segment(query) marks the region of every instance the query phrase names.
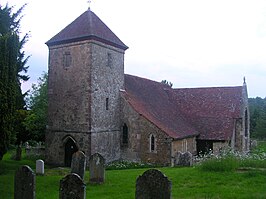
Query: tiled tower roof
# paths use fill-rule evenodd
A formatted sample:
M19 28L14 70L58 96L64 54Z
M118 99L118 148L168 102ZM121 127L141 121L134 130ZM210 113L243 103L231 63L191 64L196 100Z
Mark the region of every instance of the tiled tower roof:
M99 41L112 46L125 50L128 48L106 25L102 22L98 16L89 9L88 9L70 24L67 26L61 31L47 42L45 43L49 46L57 45L62 44L80 41L89 40L94 40Z

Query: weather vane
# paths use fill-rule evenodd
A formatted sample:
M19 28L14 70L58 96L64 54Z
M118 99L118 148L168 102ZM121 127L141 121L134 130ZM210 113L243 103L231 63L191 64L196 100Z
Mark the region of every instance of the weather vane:
M86 1L88 2L89 6L89 8L88 8L90 11L91 0Z

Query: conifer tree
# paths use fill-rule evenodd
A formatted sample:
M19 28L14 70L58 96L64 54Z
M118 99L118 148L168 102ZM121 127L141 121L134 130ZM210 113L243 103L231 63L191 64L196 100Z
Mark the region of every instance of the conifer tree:
M14 13L12 12L13 8L8 6L3 7L2 8L0 4L0 114L0 160L7 151L11 138L14 133L14 122L16 110L24 107L23 97L20 86L20 81L23 80L25 81L29 79L29 77L25 75L21 75L20 72L27 72L28 67L26 67L26 63L28 59L28 57L25 58L25 53L22 49L28 37L26 34L20 41L19 33L21 16L21 14L25 6L25 5L21 7L18 11Z

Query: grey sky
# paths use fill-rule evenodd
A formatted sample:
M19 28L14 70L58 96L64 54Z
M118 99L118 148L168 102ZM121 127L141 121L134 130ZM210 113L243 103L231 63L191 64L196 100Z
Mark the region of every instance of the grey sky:
M161 1L157 0L136 0L132 1L126 0L93 0L90 7L114 33L129 47L125 55L125 72L131 74L159 81L166 79L174 83L174 87L236 86L242 85L244 75L246 78L250 97L266 97L266 82L266 1L262 0L170 0ZM42 71L47 71L48 55L48 49L44 43L57 33L81 14L89 7L86 0L65 1L61 0L24 0L28 5L24 11L24 17L21 25L23 32L30 31L31 37L25 48L26 53L31 54L29 74L32 79L23 85L25 91L41 75ZM9 5L15 5L17 9L25 2L21 0L9 0Z

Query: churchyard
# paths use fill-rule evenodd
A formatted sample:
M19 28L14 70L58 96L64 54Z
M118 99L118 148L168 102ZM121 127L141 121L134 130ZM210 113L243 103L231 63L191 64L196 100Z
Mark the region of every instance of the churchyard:
M60 167L54 168L45 165L44 172L42 168L42 161L37 161L33 158L27 158L23 152L20 162L11 158L15 156L15 151L9 151L0 162L0 198L5 199L14 198L14 185L15 174L20 169L22 165L28 165L32 170L35 175L36 199L54 199L59 198L60 193L58 189L63 190L65 185L61 185L69 178L80 179L81 184L85 191L86 198L119 198L123 199L128 198L135 198L136 190L143 192L147 192L145 185L151 183L153 187L157 186L156 191L160 191L158 187L164 188L156 183L155 177L161 178L161 182L165 181L165 190L169 190L170 184L171 198L265 198L266 194L266 162L265 158L266 146L266 142L261 142L258 148L254 150L252 155L248 156L234 155L238 158L234 158L232 154L228 154L222 158L211 157L202 157L209 160L192 167L160 167L155 170L148 168L137 168L140 167L151 167L151 165L141 165L121 163L112 164L112 166L107 166L105 171L100 167L99 171L91 169L95 173L100 172L104 172L104 178L100 181L95 180L91 175L87 169L85 174L80 173L84 180L83 182L76 174L70 175L71 172L77 172L84 167L83 159L83 155L79 154L76 158L80 164L77 165L78 171L73 171L73 169ZM100 164L102 160L96 155L89 166L93 167ZM19 176L23 184L24 176ZM136 181L140 185L136 189ZM148 177L149 174L155 178ZM36 170L36 165L40 165Z

